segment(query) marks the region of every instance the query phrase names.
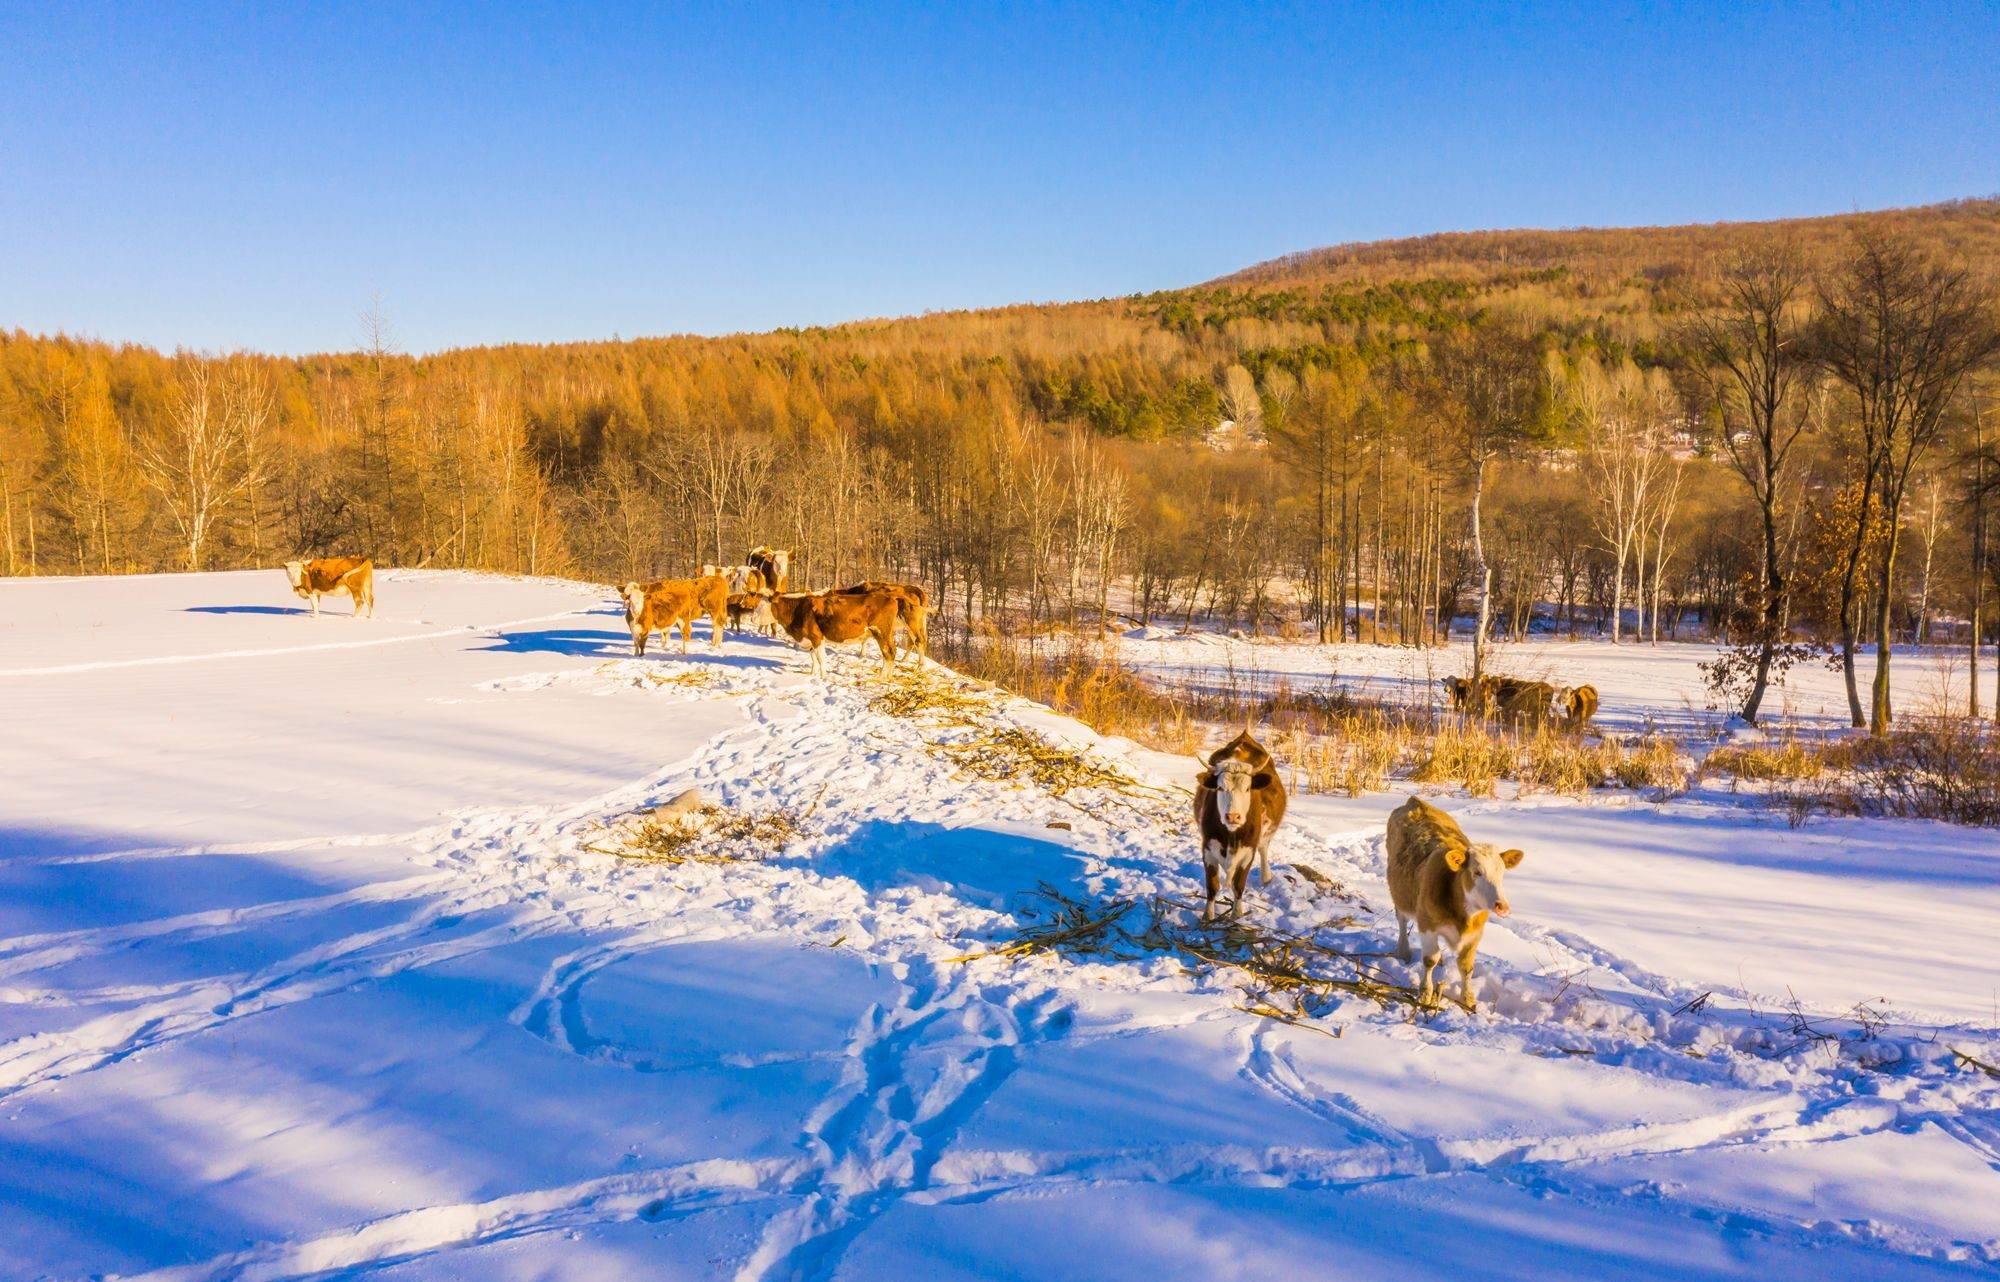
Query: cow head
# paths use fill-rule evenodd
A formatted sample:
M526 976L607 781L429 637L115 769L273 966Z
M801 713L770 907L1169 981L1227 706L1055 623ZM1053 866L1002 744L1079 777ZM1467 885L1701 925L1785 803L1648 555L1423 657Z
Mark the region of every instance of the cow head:
M302 596L307 593L305 566L304 562L296 560L284 562L284 568L291 586L296 593Z
M1225 825L1232 829L1240 828L1248 819L1249 809L1255 792L1273 784L1273 775L1267 770L1258 770L1249 763L1239 759L1227 759L1205 769L1200 782L1215 792L1218 811Z
M620 588L619 593L625 605L625 612L628 623L637 617L644 604L644 592L642 587L637 581L629 581Z
M1457 874L1464 893L1467 915L1489 912L1496 916L1507 916L1511 910L1503 889L1506 871L1519 866L1525 853L1518 849L1499 851L1489 843L1477 843L1463 849L1453 850L1446 854L1446 865Z
M1451 676L1440 679L1450 704L1454 709L1463 708L1470 685L1464 677Z

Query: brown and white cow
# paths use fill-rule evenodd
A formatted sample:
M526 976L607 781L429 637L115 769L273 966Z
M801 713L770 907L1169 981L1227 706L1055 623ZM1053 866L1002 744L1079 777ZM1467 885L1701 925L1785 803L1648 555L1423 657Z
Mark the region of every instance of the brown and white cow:
M649 635L657 630L664 640L673 627L681 629L681 652L686 654L695 619L706 617L710 622L712 648L720 650L727 611L727 581L717 574L690 580L660 580L647 583L628 582L619 590L625 604L625 616L632 635L634 656L643 656Z
M1520 849L1497 850L1489 843L1472 844L1455 820L1443 810L1414 796L1390 815L1387 826L1387 879L1399 926L1397 956L1410 961L1409 926L1414 919L1422 942L1421 993L1426 1002L1438 997L1434 971L1444 946L1455 951L1460 979L1459 999L1468 1011L1477 1009L1470 982L1476 956L1489 915L1505 916L1511 911L1503 887L1505 872L1518 866L1524 857Z
M1599 694L1592 685L1584 685L1561 688L1556 695L1556 707L1562 714L1565 728L1579 733L1586 729L1599 706Z
M841 595L854 595L872 592L888 592L897 598L899 621L912 639L916 653L922 658L927 658L927 634L928 592L920 585L887 581L865 581L834 590Z
M784 593L787 589L791 551L759 546L751 551L747 558L748 567L757 574L757 578L746 582L740 590L747 591L761 591L775 595Z
M374 602L372 560L365 558L332 557L284 562L284 568L295 594L310 601L312 614L316 617L319 612L319 599L322 595L349 594L353 601L355 617L360 617L365 609L371 618Z
M768 601L774 617L792 639L808 648L814 675L825 678L823 647L828 642L845 643L873 636L882 655L885 672L893 669L895 658L894 632L899 614L898 598L890 592L867 592L861 593L777 594Z
M1201 844L1206 900L1203 921L1213 919L1215 903L1225 875L1232 890L1231 916L1241 913L1252 862L1260 864L1260 884L1269 885L1268 852L1272 837L1285 816L1287 796L1271 756L1246 730L1208 757L1195 783L1194 816Z

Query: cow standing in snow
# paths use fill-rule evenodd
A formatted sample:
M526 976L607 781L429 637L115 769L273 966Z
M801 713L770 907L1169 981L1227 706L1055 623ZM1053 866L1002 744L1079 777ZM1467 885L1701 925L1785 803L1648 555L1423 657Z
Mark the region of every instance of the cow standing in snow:
M366 558L332 557L283 563L289 582L296 595L309 600L313 616L318 617L320 596L346 592L353 599L355 617L360 617L364 610L372 618L374 600L372 570L372 561Z
M1203 921L1211 920L1222 881L1226 874L1232 893L1231 916L1240 914L1253 859L1261 865L1261 884L1269 885L1268 846L1285 813L1287 796L1270 754L1246 731L1210 755L1197 778L1194 800L1194 816L1201 843L1206 899Z
M1477 1009L1470 979L1488 915L1506 916L1510 910L1502 887L1506 871L1518 866L1524 857L1520 849L1498 851L1489 843L1472 844L1455 820L1444 811L1414 796L1390 815L1387 827L1387 878L1399 926L1398 958L1410 961L1409 924L1414 918L1422 942L1421 995L1427 1001L1436 999L1435 969L1444 945L1455 950L1460 978L1460 1001L1468 1011Z

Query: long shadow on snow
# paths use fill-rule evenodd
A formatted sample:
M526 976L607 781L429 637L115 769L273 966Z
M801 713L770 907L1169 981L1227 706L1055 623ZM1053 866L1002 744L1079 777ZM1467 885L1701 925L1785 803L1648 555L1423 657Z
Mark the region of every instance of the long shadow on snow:
M517 653L553 653L581 657L632 658L629 634L601 629L556 627L499 634L492 644L477 647L478 652ZM687 653L681 654L677 641L663 643L656 639L649 643L648 657L726 667L776 669L784 665L777 659L751 655L716 653L708 648L709 642L698 632Z
M310 614L306 607L257 605L215 605L186 607L182 612L218 615L235 615L239 614L289 616Z
M871 819L860 824L837 844L797 863L825 875L849 878L872 894L909 887L951 896L997 911L1012 911L1024 905L1035 888L1044 884L1074 898L1087 895L1086 874L1110 866L1147 871L1140 862L1087 856L1059 841L984 827L953 828L933 823Z

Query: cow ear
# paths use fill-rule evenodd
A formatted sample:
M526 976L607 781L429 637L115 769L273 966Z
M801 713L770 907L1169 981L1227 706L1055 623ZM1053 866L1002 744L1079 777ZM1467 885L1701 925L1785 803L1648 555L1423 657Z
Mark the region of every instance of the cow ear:
M1262 790L1271 787L1275 781L1275 775L1268 771L1255 773L1252 779L1252 790Z
M1462 870L1466 862L1467 852L1462 848L1453 848L1447 850L1444 855L1446 865L1449 870L1455 872Z
M1210 776L1208 772L1204 770L1197 773L1195 777L1195 783L1197 788L1207 788L1210 784Z
M1525 853L1519 849L1510 849L1501 853L1500 858L1506 868L1511 869L1517 867L1522 861Z

